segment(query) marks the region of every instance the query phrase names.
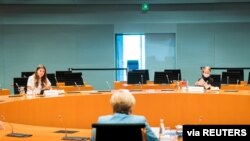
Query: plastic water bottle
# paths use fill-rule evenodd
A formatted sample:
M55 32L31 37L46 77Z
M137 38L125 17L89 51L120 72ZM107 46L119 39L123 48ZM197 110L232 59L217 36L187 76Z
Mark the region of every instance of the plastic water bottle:
M160 119L160 123L159 136L159 141L161 141L161 137L165 135L165 130L164 119Z

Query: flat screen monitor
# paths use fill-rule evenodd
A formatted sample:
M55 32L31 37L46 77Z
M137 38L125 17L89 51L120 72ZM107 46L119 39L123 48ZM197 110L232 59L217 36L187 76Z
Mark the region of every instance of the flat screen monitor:
M154 84L170 84L170 80L165 72L155 72L154 75Z

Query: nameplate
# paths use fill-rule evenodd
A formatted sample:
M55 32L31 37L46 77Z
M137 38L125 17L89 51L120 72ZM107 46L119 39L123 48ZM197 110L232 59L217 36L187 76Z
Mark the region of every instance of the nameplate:
M188 92L198 92L203 93L204 91L204 87L193 86L189 86L188 88Z
M58 90L45 90L44 92L44 96L58 96L59 94Z

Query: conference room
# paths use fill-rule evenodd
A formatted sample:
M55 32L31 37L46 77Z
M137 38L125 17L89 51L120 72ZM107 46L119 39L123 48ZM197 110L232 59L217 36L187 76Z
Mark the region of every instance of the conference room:
M191 0L180 0L176 1L166 0L119 0L69 0L65 1L47 0L32 0L28 1L6 0L0 2L0 140L7 141L82 140L90 140L94 130L102 127L98 119L102 116L115 114L111 100L115 93L132 94L135 100L132 112L126 115L130 116L137 115L143 116L147 122L142 126L133 126L128 129L137 127L141 132L146 126L146 135L150 129L158 140L164 141L168 140L189 141L190 139L184 137L186 130L181 130L190 125L196 126L201 125L241 125L249 127L250 123L250 64L249 60L250 28L250 0L205 0L201 1ZM44 66L44 76L46 81L42 81L41 86L48 85L50 86L38 92L29 91L30 77L38 77L37 69L40 65ZM205 67L209 67L209 77L213 80L210 87L197 86L196 82L203 78L207 82L204 77ZM114 134L123 125L115 128L108 140L112 140ZM105 140L97 130L96 141ZM139 132L140 140L146 139ZM106 131L110 130L109 125L105 124Z

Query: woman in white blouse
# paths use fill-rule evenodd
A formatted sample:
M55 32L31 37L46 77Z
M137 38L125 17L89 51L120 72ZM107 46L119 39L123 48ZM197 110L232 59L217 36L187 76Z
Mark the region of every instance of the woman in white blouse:
M36 69L35 73L33 75L29 76L27 84L27 94L40 94L42 90L51 89L51 83L47 77L46 69L44 65L38 65L38 67Z

